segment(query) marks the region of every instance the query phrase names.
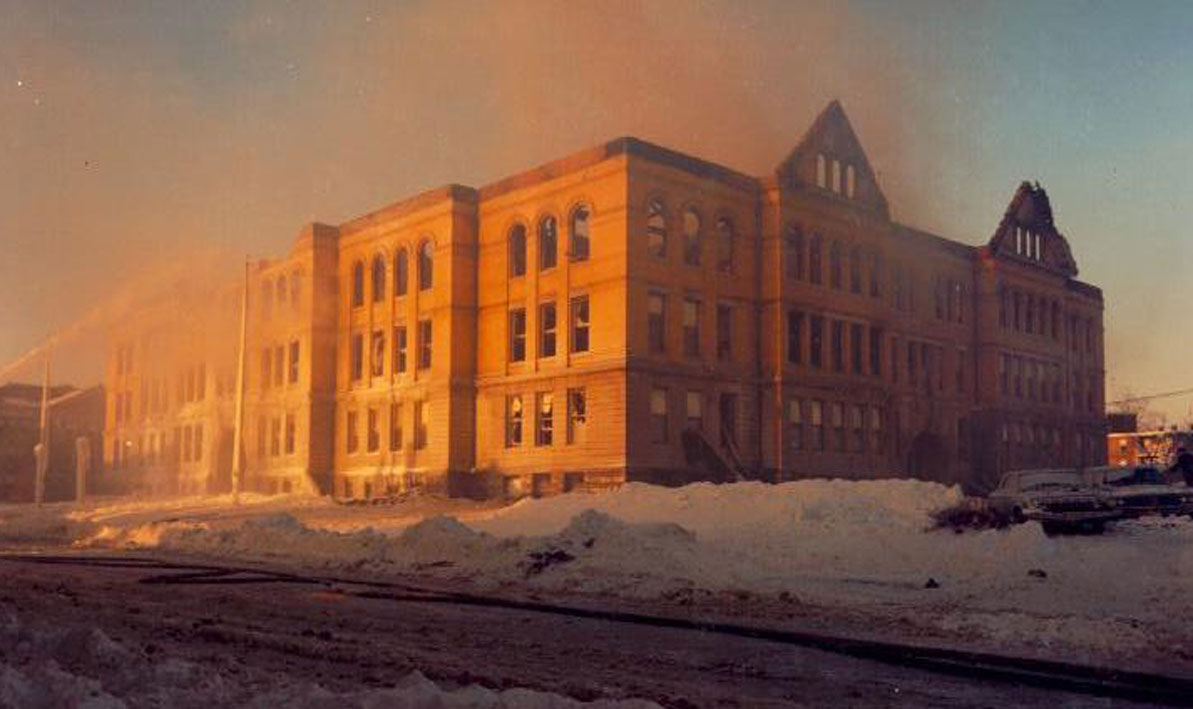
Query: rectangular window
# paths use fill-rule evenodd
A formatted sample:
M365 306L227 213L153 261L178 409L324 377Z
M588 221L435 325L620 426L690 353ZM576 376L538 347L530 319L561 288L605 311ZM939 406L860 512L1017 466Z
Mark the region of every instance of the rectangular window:
M812 368L819 369L822 367L823 351L823 337L824 321L822 316L815 315L810 317L809 362Z
M427 405L425 401L416 401L414 405L414 446L416 450L424 449L427 445L428 440L427 423Z
M371 453L378 451L380 447L379 412L376 408L371 407L367 410L366 419L366 450Z
M687 391L685 401L686 425L689 429L699 430L703 430L703 393L698 391Z
M870 432L871 438L870 447L872 451L879 453L884 452L884 420L883 409L876 406L870 406Z
M665 295L658 293L649 293L648 298L648 337L650 351L656 353L665 353Z
M270 455L274 457L279 456L281 452L281 420L278 416L270 419Z
M833 372L844 373L844 323L834 319L831 323L831 358Z
M385 352L385 339L383 331L378 330L372 333L371 340L371 375L374 377L379 377L384 375Z
M536 446L551 446L553 442L553 394L549 392L538 392L536 396Z
M668 436L669 428L668 419L667 390L662 388L651 389L650 400L651 428L652 442L658 444L664 444L668 442Z
M832 402L830 406L831 424L833 432L833 450L837 452L845 452L845 432L844 405L839 402Z
M548 358L556 355L556 304L552 302L539 304L539 327L540 331L539 346L539 357Z
M509 361L514 362L521 362L525 360L526 352L526 310L522 308L509 310Z
M393 371L399 374L407 372L407 328L403 325L394 327L393 336L394 358Z
M732 338L733 322L732 318L733 312L732 305L718 304L716 312L716 348L718 361L727 362L732 360Z
M590 345L589 301L587 296L579 296L571 298L570 307L571 329L571 352L588 352Z
M428 319L419 321L419 367L423 369L429 369L432 365L432 321Z
M293 340L289 346L289 359L288 382L293 385L298 382L299 368L300 344L298 340Z
M391 403L390 408L389 435L389 447L391 451L397 451L402 449L403 441L402 418L402 403Z
M285 417L285 453L292 454L295 452L296 444L296 422L294 413L287 413Z
M864 358L863 355L863 326L855 323L850 326L850 343L852 371L854 375L862 375Z
M567 438L567 443L571 444L584 441L584 436L587 420L587 404L585 388L572 388L567 391L567 415L568 419Z
M506 439L505 444L507 448L521 446L523 437L523 404L521 395L506 396L506 410L505 414L506 422Z
M274 350L274 381L273 383L275 387L280 387L284 384L285 368L285 351L283 345L277 345Z
M799 365L803 362L802 347L803 313L791 309L787 314L787 361L792 364Z
M352 381L360 381L363 377L363 335L359 333L355 333L351 335L350 352L350 372Z
M824 419L823 418L824 402L820 400L810 400L809 418L812 436L811 442L813 450L820 451L824 450L825 446Z
M796 398L788 400L788 417L789 445L793 450L802 450L804 446L802 400Z
M700 313L700 301L686 297L683 303L682 323L683 331L683 347L684 355L688 357L699 357L700 343L700 329L699 325Z
M860 405L851 406L852 450L856 452L864 452L866 447L865 435L866 433L865 425L866 411L865 407Z
M882 328L872 327L869 330L869 357L870 375L877 377L882 377L882 344L883 332Z
M357 426L357 412L353 411L349 411L346 415L346 449L347 453L354 453L358 450L359 444Z

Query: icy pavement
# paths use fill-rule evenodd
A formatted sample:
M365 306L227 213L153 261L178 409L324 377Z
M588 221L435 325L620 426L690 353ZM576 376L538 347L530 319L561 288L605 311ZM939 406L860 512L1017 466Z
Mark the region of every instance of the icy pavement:
M497 691L476 685L444 689L415 670L390 687L334 691L317 684L274 675L225 675L209 666L174 657L158 657L112 639L101 630L82 626L66 628L28 621L0 603L0 708L25 709L72 707L80 709L116 709L126 707L199 707L222 706L320 708L340 707L434 709L649 709L659 705L641 700L600 700L585 703L561 695L518 688Z
M812 480L781 484L694 485L677 489L635 484L601 495L572 494L521 502L505 508L431 499L393 507L345 508L323 500L253 499L234 509L223 500L48 510L0 508L0 545L54 541L82 547L155 549L190 556L248 560L376 577L415 575L493 590L520 588L535 592L711 604L732 598L732 613L775 619L816 615L831 616L857 628L1089 662L1193 670L1193 523L1184 518L1121 523L1102 537L1046 537L1036 524L962 534L930 529L930 512L958 502L960 491L930 483L902 480L866 481Z

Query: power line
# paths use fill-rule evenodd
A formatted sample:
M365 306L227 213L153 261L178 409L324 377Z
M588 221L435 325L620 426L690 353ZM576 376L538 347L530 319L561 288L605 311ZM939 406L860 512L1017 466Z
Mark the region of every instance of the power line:
M1126 398L1114 401L1106 402L1108 406L1130 403L1143 402L1164 398L1193 394L1193 387L1185 389L1162 393L1143 396Z

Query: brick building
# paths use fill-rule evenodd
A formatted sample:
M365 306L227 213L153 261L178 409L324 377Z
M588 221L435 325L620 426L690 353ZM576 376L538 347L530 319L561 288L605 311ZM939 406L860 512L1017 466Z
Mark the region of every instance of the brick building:
M86 438L92 472L87 485L88 492L101 489L97 466L104 423L104 393L102 387L80 389L67 385L52 386L48 392L49 414L49 452L44 491L44 501L74 500L76 494L77 440ZM35 500L36 462L33 449L41 439L41 408L42 386L34 384L11 383L0 386L0 502L31 502Z
M288 257L249 266L244 449L249 487L275 491L314 489L348 498L371 497L416 487L494 494L542 493L644 480L674 483L742 474L767 478L916 476L983 489L1008 467L1104 463L1102 299L1100 290L1076 279L1077 268L1042 187L1023 182L986 244L969 246L894 222L873 171L839 103L831 103L771 176L756 177L631 138L619 139L478 189L454 185L428 192L337 226L306 226ZM218 297L163 305L164 318L134 318L112 337L106 457L131 470L165 466L150 479L183 489L226 486L231 455L239 291L232 285Z

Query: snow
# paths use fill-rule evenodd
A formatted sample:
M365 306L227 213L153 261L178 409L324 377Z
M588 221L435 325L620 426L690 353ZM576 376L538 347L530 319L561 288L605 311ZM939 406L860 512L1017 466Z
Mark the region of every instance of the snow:
M158 659L117 642L98 629L82 627L60 628L24 621L0 603L0 708L26 709L70 707L81 709L121 709L132 706L165 706L192 707L230 705L265 708L281 706L309 709L338 707L436 709L581 709L649 709L658 705L642 700L605 700L582 702L557 694L515 688L498 691L475 685L445 690L415 670L390 687L336 692L311 682L296 682L291 678L227 678L212 668L177 658Z
M630 599L738 598L734 612L785 619L794 609L849 621L862 628L897 628L899 633L1095 661L1163 656L1193 668L1193 522L1183 519L1122 522L1104 536L1046 537L1037 524L959 534L931 528L931 512L960 502L960 490L923 481L893 480L807 480L774 485L751 482L669 488L630 483L614 492L529 499L504 507L427 499L389 508L345 508L320 499L260 498L235 508L223 500L122 504L44 513L0 509L0 543L45 538L82 547L159 549L182 555L266 561L279 565L379 578L413 574L494 589L525 588L538 593L601 595Z

